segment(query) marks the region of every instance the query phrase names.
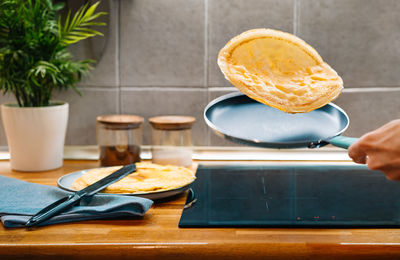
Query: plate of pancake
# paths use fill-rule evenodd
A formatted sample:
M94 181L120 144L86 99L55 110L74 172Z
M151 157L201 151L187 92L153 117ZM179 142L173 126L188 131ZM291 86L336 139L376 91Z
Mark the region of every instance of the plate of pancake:
M163 199L177 195L187 190L196 178L194 167L186 167L171 165L161 165L144 162L136 163L137 170L124 178L110 185L100 193L103 194L114 194L138 196L154 200ZM102 167L78 171L70 173L59 178L57 183L59 187L65 190L73 192L80 190L90 185L103 178L122 167L123 166L115 166L111 167Z

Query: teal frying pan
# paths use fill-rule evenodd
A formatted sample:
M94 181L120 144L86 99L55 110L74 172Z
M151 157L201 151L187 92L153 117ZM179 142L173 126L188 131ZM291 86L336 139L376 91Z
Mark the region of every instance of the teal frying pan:
M269 148L299 148L303 147L316 148L329 144L346 149L358 139L355 138L340 136L347 128L349 124L349 117L341 108L334 104L330 103L318 109L307 113L289 114L263 104L256 101L239 92L235 92L220 97L210 102L205 109L204 114L204 118L208 126L217 134L229 140L240 143L250 145Z

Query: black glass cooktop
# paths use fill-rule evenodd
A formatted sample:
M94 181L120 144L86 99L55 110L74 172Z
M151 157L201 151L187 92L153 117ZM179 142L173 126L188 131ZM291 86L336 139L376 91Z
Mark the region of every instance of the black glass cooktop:
M192 187L195 199L191 206L184 209L180 220L179 227L400 227L400 183L387 180L381 172L372 171L362 165L336 166L307 165L293 166L271 165L273 166L200 166L197 172L197 178ZM193 199L193 193L188 193L187 204Z

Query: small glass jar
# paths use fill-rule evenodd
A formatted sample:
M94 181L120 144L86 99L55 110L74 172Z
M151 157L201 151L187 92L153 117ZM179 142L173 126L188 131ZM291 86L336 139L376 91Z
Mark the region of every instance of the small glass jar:
M97 123L96 127L97 131L97 140L100 152L100 166L110 166L125 165L141 161L140 160L140 147L142 144L142 124L144 120L143 117L132 115L103 115L97 117Z
M150 118L149 122L152 127L151 129L152 151L152 162L165 165L192 166L192 126L195 121L195 117L185 116L159 116Z

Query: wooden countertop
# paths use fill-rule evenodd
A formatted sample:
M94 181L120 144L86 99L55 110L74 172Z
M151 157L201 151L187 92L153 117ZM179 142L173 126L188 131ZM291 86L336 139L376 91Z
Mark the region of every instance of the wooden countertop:
M23 229L6 229L0 226L0 259L57 259L125 259L133 258L138 259L243 259L298 259L314 258L321 259L368 259L400 259L400 229L311 229L225 228L179 229L178 224L185 200L184 195L172 200L155 204L142 219L134 220L85 221L76 223L47 226L30 231ZM70 172L99 166L97 161L71 161L64 161L64 167L53 171L37 173L25 173L12 171L8 161L0 161L0 174L35 183L50 185L56 185L57 178Z

